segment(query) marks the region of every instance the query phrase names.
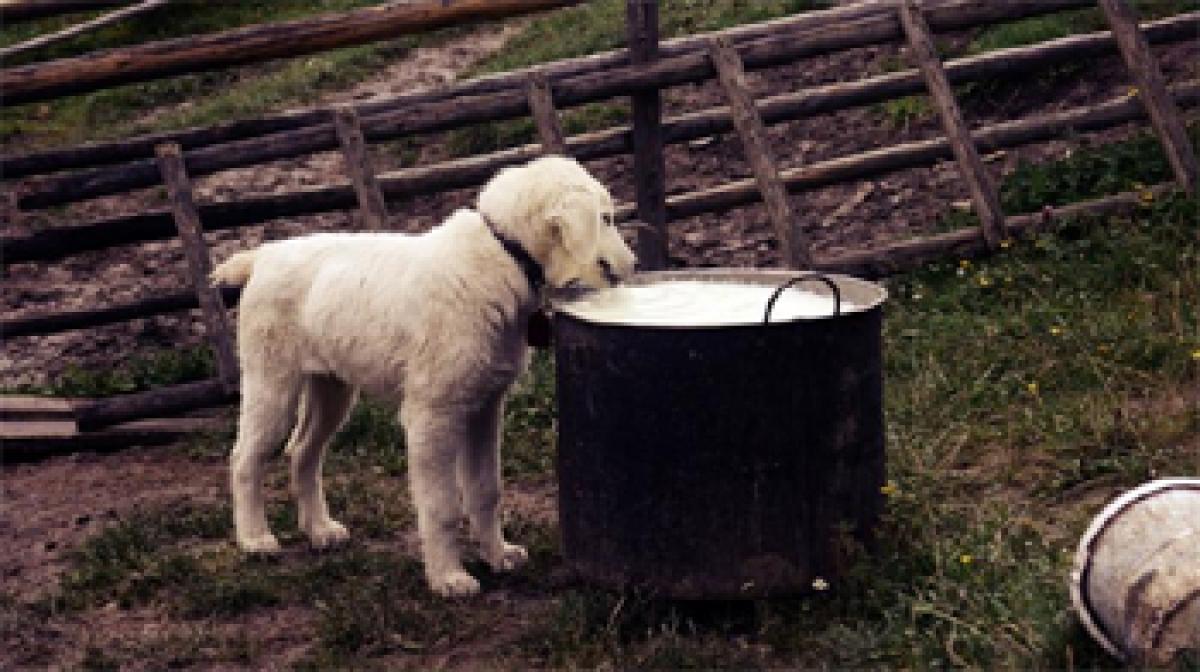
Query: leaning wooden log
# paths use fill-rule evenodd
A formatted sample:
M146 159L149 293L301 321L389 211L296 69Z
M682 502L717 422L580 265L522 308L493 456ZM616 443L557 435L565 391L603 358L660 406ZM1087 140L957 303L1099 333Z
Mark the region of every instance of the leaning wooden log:
M809 242L797 229L797 222L770 146L764 122L753 100L740 59L727 41L717 38L709 44L709 56L718 72L718 76L729 102L733 122L743 145L743 150L751 167L770 220L775 229L785 267L804 269L811 267L812 260Z
M333 115L336 132L340 142L346 171L354 187L359 206L359 212L364 228L370 230L383 230L387 229L388 215L385 199L379 185L371 156L362 133L359 117L351 106L335 108Z
M196 292L174 292L165 295L92 309L67 311L58 313L5 319L0 322L0 342L20 337L46 335L125 322L136 319L199 308ZM225 306L234 307L240 298L240 288L220 288Z
M184 169L182 151L177 144L164 144L157 149L157 157L171 204L176 225L185 254L189 275L198 298L206 335L215 356L219 379L227 393L236 392L240 376L236 350L236 340L220 290L211 280L212 268L210 253L203 237L203 227L194 200L191 180Z
M1190 193L1195 194L1200 176L1200 166L1183 122L1166 88L1166 83L1159 65L1149 47L1147 39L1140 31L1132 10L1125 0L1100 0L1100 4L1119 44L1122 56L1137 85L1137 95L1146 107L1151 121L1180 185Z
M77 416L78 427L83 431L90 431L136 419L171 416L198 409L223 405L235 400L238 395L227 393L219 379L211 379L100 399L80 409Z
M881 278L919 268L931 262L947 258L972 259L994 253L995 249L990 247L979 228L967 228L933 236L901 241L872 249L847 253L818 259L814 265L821 270L850 274L866 278ZM1160 198L1177 187L1165 184L1137 192L1128 192L1097 199L1044 210L1039 213L1013 216L1008 219L1008 231L1015 237L1027 237L1034 233L1051 227L1054 221L1131 212L1143 206L1147 197Z
M961 176L965 182L986 239L991 246L998 246L1005 236L1004 217L1000 204L998 190L970 136L970 130L965 121L940 59L931 31L916 0L902 0L898 5L899 15L908 39L909 51L921 71L947 137L954 152Z
M529 75L526 92L543 154L567 155L565 136L553 98L553 92L543 71L535 71Z
M82 56L0 70L0 89L5 90L5 105L14 105L87 92L115 85L146 81L175 75L200 72L276 58L299 56L340 47L368 43L444 27L504 18L577 4L580 0L459 0L453 3L390 4L294 21L258 25L211 34L173 39L102 51Z
M131 3L134 0L10 0L0 3L0 23L8 24L68 14L78 13L123 6Z
M102 142L0 158L0 178L7 179L153 157L154 146L167 142L176 142L186 150L321 124L328 120L328 109L311 109L225 123L217 125L154 134L113 142ZM715 33L677 38L661 43L660 56L665 58L698 51L709 36L724 35L738 44L772 35L820 29L833 23L889 15L894 11L889 0L884 0L814 11L761 23L739 26ZM947 18L965 9L982 22L1021 18L1090 5L1090 0L991 0L930 0L928 4L929 21L937 31L963 27ZM436 101L521 88L531 69L526 69L484 76L430 91L413 93L360 103L355 110L362 116ZM558 61L543 65L550 81L629 65L627 50L622 49L588 56ZM1008 12L1001 17L995 12Z
M363 119L364 136L370 141L390 140L414 134L449 130L467 125L529 115L530 109L522 88L495 93L421 104L372 115ZM556 106L560 109L611 98L711 79L715 72L704 51L659 60L648 66L633 66L558 80L554 84ZM881 16L809 31L800 35L772 36L739 45L739 54L746 69L761 69L856 46L886 42L900 30L895 16ZM335 149L338 141L331 122L189 152L187 167L190 175L199 176L238 167ZM19 200L20 208L38 209L154 185L158 177L152 160L143 160L112 168L90 170L47 178L30 186ZM954 16L958 24L975 25L967 19L993 15L989 7L971 7L971 11Z
M167 4L168 0L144 0L140 4L115 11L92 20L50 34L44 35L13 45L0 49L0 59L5 59L21 53L43 48L56 43L69 40L86 33L95 31L106 26L130 19L136 16L146 14Z
M39 231L22 237L0 237L0 245L5 249L3 264L53 260L81 252L123 244L168 238L175 233L169 213L161 211ZM1039 117L976 129L974 137L983 152L1027 144L1073 133L1100 130L1145 117L1145 111L1134 101L1124 98L1092 107L1075 108ZM815 164L783 175L791 190L810 189L848 179L860 179L907 168L929 165L953 156L944 138L882 149ZM281 217L306 215L355 207L353 190L345 185L201 206L200 213L208 230L231 228ZM457 163L452 171L439 167L400 171L380 176L381 187L389 198L477 184L493 173L489 163L495 155ZM736 182L714 190L677 196L667 200L668 219L677 219L711 211L725 210L757 201L753 180ZM568 153L579 158L590 158L586 148L599 149L605 156L629 150L618 135L597 134L600 140L586 147L575 138L568 142ZM1179 105L1190 107L1200 104L1200 82L1192 82L1171 88ZM691 137L702 137L711 127L709 119L686 128ZM536 157L536 150L508 150L502 158ZM665 127L668 141L679 141L685 134L672 134L670 123ZM627 208L619 213L625 221L635 217Z

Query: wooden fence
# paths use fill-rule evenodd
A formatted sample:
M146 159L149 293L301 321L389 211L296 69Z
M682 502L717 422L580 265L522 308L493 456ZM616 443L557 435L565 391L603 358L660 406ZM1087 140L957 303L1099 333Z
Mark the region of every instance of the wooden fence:
M201 307L218 359L219 379L92 402L75 410L80 426L89 429L225 402L235 396L236 362L227 354L232 338L223 317L226 304L236 301L236 291L218 292L206 283L207 252L200 233L290 217L359 207L372 227L383 224L388 201L482 184L499 168L554 151L586 160L633 153L637 188L637 202L619 206L620 221L639 220L639 256L652 267L663 265L670 221L764 201L787 264L877 277L911 268L941 256L983 254L1055 217L1130 207L1138 195L1124 194L1026 216L1006 216L979 154L1106 128L1149 117L1166 150L1179 185L1192 192L1197 182L1196 162L1178 111L1200 102L1200 80L1166 85L1148 45L1193 39L1200 28L1200 12L1185 13L1138 27L1124 0L925 0L884 0L840 7L658 44L656 1L628 0L628 50L572 59L347 108L317 110L0 159L5 176L44 176L32 181L20 202L25 209L48 207L165 183L171 192L173 208L55 228L0 240L5 264L51 261L85 251L182 235L197 291L83 310L3 320L3 338L48 334ZM826 258L815 257L796 226L785 195L940 162L954 158L968 187L980 227ZM1136 83L1138 95L973 129L964 124L951 85L1033 71L1055 64L1120 52ZM764 126L929 91L946 136L891 146L781 171L763 136ZM541 143L375 175L367 155L368 143L528 115L535 118ZM218 203L194 205L190 195L190 177L338 148L346 154L350 183ZM798 61L806 57L899 40L907 43L916 68L754 100L745 87L744 71ZM1112 29L942 62L932 47L932 34L1099 4ZM741 137L754 177L703 190L665 197L662 147L729 131ZM564 138L557 122L557 110L623 95L634 97L633 124ZM660 90L717 77L730 104L662 120Z

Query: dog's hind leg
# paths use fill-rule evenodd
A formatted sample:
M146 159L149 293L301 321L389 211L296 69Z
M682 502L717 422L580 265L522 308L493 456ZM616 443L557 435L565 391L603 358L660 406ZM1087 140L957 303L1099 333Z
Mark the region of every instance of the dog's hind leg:
M321 479L324 452L329 441L345 421L356 399L356 390L332 376L311 375L305 377L301 390L297 423L285 451L290 456L292 492L297 501L299 526L305 532L314 548L323 549L343 543L349 539L349 533L345 526L330 517Z
M474 595L479 591L479 582L462 567L456 540L456 533L461 515L455 472L458 454L465 450L469 440L466 418L461 411L431 408L411 399L406 399L401 408L401 420L406 433L409 455L409 473L413 498L417 511L417 522L427 581L432 591L447 597Z
M503 538L499 513L501 482L499 462L500 432L503 417L504 397L500 394L478 411L469 421L469 444L458 456L458 479L464 506L470 522L472 536L478 542L483 559L496 571L509 571L517 568L527 560L527 552L523 547L506 542Z
M279 543L270 530L266 519L263 486L264 466L268 457L281 443L295 420L296 398L298 394L297 383L294 379L266 379L260 375L243 371L241 387L241 403L238 436L230 461L230 482L233 499L235 530L238 544L244 551L252 553L273 553L279 550Z

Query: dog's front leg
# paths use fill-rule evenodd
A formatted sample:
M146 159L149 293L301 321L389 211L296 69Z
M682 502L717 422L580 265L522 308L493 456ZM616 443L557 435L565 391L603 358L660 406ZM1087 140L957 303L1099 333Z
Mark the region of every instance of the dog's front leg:
M433 410L407 399L402 407L401 418L407 437L409 456L409 474L413 498L417 511L417 522L427 580L431 590L445 597L474 595L479 592L479 583L462 566L455 537L461 513L455 475L457 456L468 443L467 421L461 414Z
M505 541L502 534L499 512L501 493L501 478L499 462L500 435L503 417L504 396L500 394L483 406L469 421L470 443L458 458L458 474L463 503L470 523L473 538L478 542L483 559L496 571L510 571L524 564L527 559L527 551L522 547Z

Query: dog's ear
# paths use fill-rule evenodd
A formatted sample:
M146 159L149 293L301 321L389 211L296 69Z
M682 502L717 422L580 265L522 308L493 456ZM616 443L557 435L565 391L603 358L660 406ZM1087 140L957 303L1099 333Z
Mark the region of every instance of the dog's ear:
M548 219L550 234L558 245L567 252L570 257L581 260L589 260L594 258L599 244L599 232L600 210L603 206L598 195L586 190L573 189L564 192L557 199Z

